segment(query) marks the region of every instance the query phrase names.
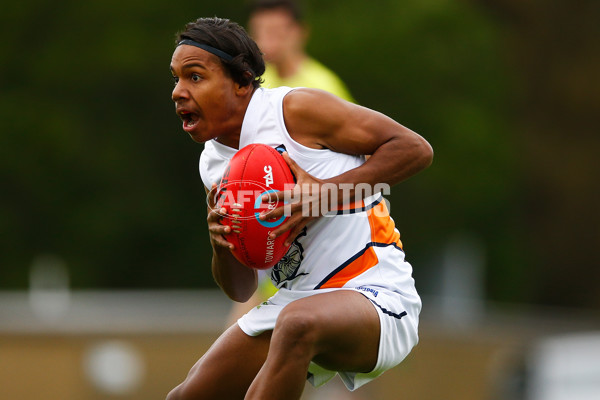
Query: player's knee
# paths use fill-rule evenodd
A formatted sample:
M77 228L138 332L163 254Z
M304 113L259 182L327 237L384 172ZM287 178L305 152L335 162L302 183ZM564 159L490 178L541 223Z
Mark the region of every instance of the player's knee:
M284 342L288 348L298 348L299 350L306 351L312 350L318 338L318 324L315 317L310 313L305 310L298 309L291 304L282 310L278 318L276 326L273 335L279 336L278 339Z

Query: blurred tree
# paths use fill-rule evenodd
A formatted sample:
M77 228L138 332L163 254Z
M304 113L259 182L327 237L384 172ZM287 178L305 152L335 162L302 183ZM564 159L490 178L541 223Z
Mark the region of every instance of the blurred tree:
M204 194L196 173L198 149L180 132L169 96L172 83L168 70L175 34L191 17L184 12L173 12L170 6L159 2L51 2L38 0L7 5L1 16L4 35L0 67L5 78L0 99L2 125L0 169L3 191L0 221L4 235L1 254L0 285L7 287L26 285L28 265L37 253L58 253L66 259L75 286L162 286L194 284L207 280L197 253L199 244L207 243L203 233ZM198 14L200 8L189 6Z
M535 301L543 304L600 308L600 293L596 287L600 277L600 254L597 250L600 240L600 171L598 160L600 141L598 130L600 110L600 48L597 41L600 36L600 2L589 0L571 2L534 0L526 2L515 0L478 0L504 28L506 42L511 51L505 58L515 72L516 91L511 100L517 111L513 118L513 127L519 135L519 146L523 155L518 161L521 174L520 200L524 207L521 230L527 233L524 242L530 255L528 266L535 277L529 289Z

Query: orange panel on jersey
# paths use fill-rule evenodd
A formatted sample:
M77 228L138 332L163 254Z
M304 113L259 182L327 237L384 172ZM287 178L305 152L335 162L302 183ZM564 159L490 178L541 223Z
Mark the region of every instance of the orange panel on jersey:
M350 280L358 276L378 263L378 258L372 246L369 246L364 253L347 265L323 284L320 288L341 288Z
M363 208L364 208L364 202L363 200L359 200L350 203L346 205L337 205L336 210L340 211L359 210Z
M402 248L402 244L400 240L400 233L395 229L395 225L389 214L389 212L384 201L382 201L370 210L368 212L369 222L371 226L371 232L372 242L386 244L397 243L400 248Z
M339 267L339 271L334 272L332 276L326 278L323 283L319 284L316 288L341 288L349 281L378 264L378 259L373 246L382 245L390 245L395 244L402 250L402 245L399 232L395 229L395 225L389 214L384 200L367 211L371 232L371 242L361 254L347 264Z

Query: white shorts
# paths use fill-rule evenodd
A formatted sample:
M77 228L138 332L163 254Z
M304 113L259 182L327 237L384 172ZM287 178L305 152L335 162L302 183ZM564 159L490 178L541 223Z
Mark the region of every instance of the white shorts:
M418 322L421 305L420 300L416 299L409 300L398 293L379 288L355 288L328 289L300 292L281 289L266 302L254 308L238 320L238 324L243 331L250 336L256 336L266 331L274 329L279 314L286 305L293 301L309 296L334 290L352 290L357 291L370 299L378 313L381 327L378 355L378 359L375 367L371 372L361 373L327 370L311 362L309 369L308 379L314 387L318 387L325 383L338 374L348 389L352 391L374 379L387 370L399 364L409 354L411 350L418 342Z

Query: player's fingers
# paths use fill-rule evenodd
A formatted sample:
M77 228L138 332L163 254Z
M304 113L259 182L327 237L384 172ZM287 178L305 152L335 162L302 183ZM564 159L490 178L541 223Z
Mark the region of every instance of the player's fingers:
M283 152L282 155L287 164L295 178L297 184L318 182L315 178L303 169L289 156L287 152Z
M231 227L218 224L211 224L209 227L209 232L211 244L215 247L223 247L232 250L234 249L234 245L229 242L224 236L231 232Z
M284 211L284 206L280 206L273 209L267 210L264 211L259 214L259 218L264 221L277 219L284 215L285 209Z
M211 235L211 241L213 245L213 246L217 246L229 249L230 250L234 250L234 245L229 242L221 235Z
M294 175L295 175L300 171L304 172L303 171L298 165L289 155L287 151L282 153L282 156L286 162L288 166Z
M307 224L312 218L304 218L292 228L289 237L285 240L284 245L287 246L291 245L295 238L300 234Z
M262 203L266 203L283 202L284 199L286 195L286 191L285 190L283 191L270 191L266 193L263 194L261 198Z
M214 235L226 235L230 233L231 233L231 228L230 226L214 223L209 225L209 232Z
M300 200L301 202L301 197L294 194L292 190L283 190L285 191L272 192L262 196L263 201L262 208L267 208L258 215L261 220L265 220L279 218L284 215L288 216L301 207Z
M294 214L291 216L280 225L273 230L270 235L271 238L275 238L286 232L291 229L299 223L304 217L298 214Z
M207 204L210 210L213 210L217 202L217 194L218 192L216 183L213 183L210 190L208 191L207 192Z
M217 209L212 208L208 213L207 216L207 221L209 225L209 226L213 223L219 223L220 219L225 215L226 215L226 210L225 208Z
M303 207L302 203L298 201L299 202L288 203L290 202L282 203L284 202L279 202L277 207L260 213L258 217L262 220L275 220L280 218L283 216L291 216L295 213L298 213L302 211Z

